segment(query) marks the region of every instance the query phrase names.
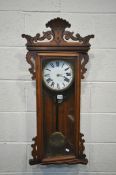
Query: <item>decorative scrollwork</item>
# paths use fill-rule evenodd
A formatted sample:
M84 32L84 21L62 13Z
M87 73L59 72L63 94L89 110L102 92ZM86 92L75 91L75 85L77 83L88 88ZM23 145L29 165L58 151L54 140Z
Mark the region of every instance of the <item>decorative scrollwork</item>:
M43 32L43 36L40 36L40 33L36 34L36 36L32 37L29 35L22 34L22 37L25 38L26 38L27 42L26 46L37 46L41 45L41 42L39 41L45 41L43 40L47 39L51 41L47 42L44 43L47 44L49 43L49 46L53 46L53 45L55 46L64 45L68 46L68 43L70 47L70 43L65 40L73 39L71 40L76 41L78 41L74 43L81 46L84 45L90 46L89 41L90 39L94 37L94 35L90 35L83 37L82 38L78 32L74 37L74 32L65 31L66 28L70 28L71 26L71 24L65 20L60 18L56 18L54 19L49 21L46 25L46 27L50 27L51 29L51 31Z
M39 41L43 41L45 39L51 40L53 36L52 37L52 32L50 31L46 31L48 32L43 32L43 36L42 36L38 33L37 32L36 36L32 37L29 35L22 34L22 37L27 39L27 45L31 45L38 42Z
M90 35L83 37L82 38L78 32L74 37L74 32L66 31L64 33L64 39L67 40L72 39L73 41L77 41L83 44L89 44L89 40L92 38L94 38L94 35Z
M32 149L32 156L34 158L29 160L30 165L31 165L35 164L38 160L37 153L37 136L32 139L34 142L35 143L31 145Z
M80 54L81 68L81 79L84 79L84 74L86 73L87 69L86 70L85 66L88 62L89 61L89 57L87 53L86 54L82 53L84 54Z
M27 52L26 57L27 62L31 65L31 68L29 68L29 72L32 74L32 78L34 81L35 77L35 52Z
M79 148L79 158L81 159L85 159L86 157L87 156L83 153L85 149L84 142L86 141L81 137L85 136L81 133L80 134Z

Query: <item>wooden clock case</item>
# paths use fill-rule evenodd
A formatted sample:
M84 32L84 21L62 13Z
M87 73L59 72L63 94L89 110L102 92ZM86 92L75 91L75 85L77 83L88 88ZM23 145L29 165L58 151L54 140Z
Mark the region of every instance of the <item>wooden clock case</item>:
M32 66L28 69L32 75L32 79L36 81L36 98L37 120L37 136L33 138L34 144L32 144L32 159L28 162L32 165L37 164L60 164L64 163L71 164L87 164L88 160L86 159L86 155L83 153L85 148L84 143L83 135L80 131L80 105L81 83L81 79L83 79L86 71L85 65L88 63L89 57L87 53L90 48L89 40L95 36L93 35L89 35L85 37L81 37L78 33L74 36L73 32L67 31L64 29L72 27L66 20L59 18L55 18L47 23L46 26L52 29L44 33L41 37L39 33L34 37L24 34L21 36L27 40L26 46L28 51L26 57L27 62ZM42 71L45 63L51 60L65 60L70 62L73 67L74 73L74 80L71 86L67 90L59 92L50 91L44 84L42 80ZM63 102L59 103L56 111L57 102L56 101L56 96L63 93ZM62 146L58 144L63 141L64 144L64 139L66 144ZM57 139L55 141L50 139L51 135L55 135L53 139ZM53 141L53 145L49 145L51 141ZM55 144L57 146L53 146Z

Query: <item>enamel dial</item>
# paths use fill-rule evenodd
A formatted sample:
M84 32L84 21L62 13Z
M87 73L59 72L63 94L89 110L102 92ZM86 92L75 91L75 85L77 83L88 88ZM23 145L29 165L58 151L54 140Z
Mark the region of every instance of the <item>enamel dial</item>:
M71 86L72 82L74 78L73 70L71 64L69 62L60 60L53 60L55 61L51 61L47 63L43 69L43 80L46 86L50 89L56 91L61 91L66 89Z

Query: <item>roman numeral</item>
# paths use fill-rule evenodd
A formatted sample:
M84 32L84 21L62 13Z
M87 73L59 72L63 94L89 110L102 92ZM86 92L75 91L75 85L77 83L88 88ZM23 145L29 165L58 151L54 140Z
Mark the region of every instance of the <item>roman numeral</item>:
M50 86L53 87L54 87L54 84L56 83L52 82Z
M60 87L58 83L57 84L57 89L60 89Z
M46 77L50 75L51 74L45 74L44 76Z
M67 76L71 76L71 73L66 73Z
M49 69L44 69L50 71L52 70Z
M64 85L66 84L62 83L64 87L66 86Z
M64 77L64 81L69 82L70 80L66 77Z
M64 64L64 62L62 65L63 68Z
M48 83L52 81L52 80L53 79L49 78L45 80L48 82Z
M70 68L69 67L64 70L66 71Z
M56 66L59 67L59 61L56 61Z
M50 63L51 67L55 68L54 67L54 64L52 63Z

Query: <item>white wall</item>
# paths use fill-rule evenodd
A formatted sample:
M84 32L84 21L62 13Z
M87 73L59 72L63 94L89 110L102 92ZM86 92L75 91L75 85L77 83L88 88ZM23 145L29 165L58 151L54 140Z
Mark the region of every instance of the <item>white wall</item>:
M60 175L110 175L116 175L116 0L41 0L0 0L0 175L33 175L37 174L42 175L49 175L53 174ZM57 166L53 165L49 166L42 166L38 165L29 167L28 160L30 158L32 138L35 134L35 89L34 82L31 81L31 76L28 71L29 67L25 60L26 49L25 48L25 40L21 38L21 34L24 33L34 35L39 32L42 32L45 28L45 23L49 20L56 17L61 17L69 21L72 25L71 30L78 32L83 36L90 34L95 34L95 39L91 40L92 48L89 53L90 57L90 61L87 66L88 71L82 85L81 131L85 134L86 144L86 152L89 162L87 166L81 165L74 165L70 166L66 165Z

